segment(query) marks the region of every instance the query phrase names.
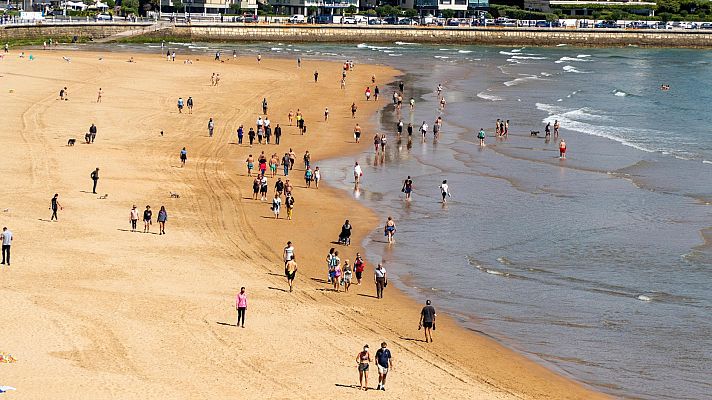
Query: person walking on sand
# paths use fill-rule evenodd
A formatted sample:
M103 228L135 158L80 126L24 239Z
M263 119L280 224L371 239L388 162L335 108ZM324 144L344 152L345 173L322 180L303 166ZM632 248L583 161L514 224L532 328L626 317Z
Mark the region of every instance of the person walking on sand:
M560 154L559 158L561 159L565 159L566 157L566 153L567 147L565 142L564 139L561 139L559 143L559 150Z
M275 215L275 219L279 219L279 216L281 208L282 201L280 197L276 192L275 194L272 203L271 209Z
M378 101L380 92L380 90L378 86L375 86L374 91L374 101Z
M433 342L432 336L432 332L435 328L435 323L436 313L434 308L431 304L431 300L426 300L426 306L422 307L419 323L418 329L424 328L425 339L426 343Z
M167 212L164 206L161 206L161 207L157 216L157 221L159 224L159 235L165 235L165 223L167 220Z
M329 252L326 257L327 266L328 274L327 283L331 283L332 279L333 262L333 258L335 253L335 248L331 247L333 248L330 248Z
M52 213L50 221L55 220L59 221L58 220L57 213L58 209L63 211L63 206L59 203L58 198L59 196L56 192L51 200L51 204L50 208L52 211Z
M214 128L214 122L212 118L210 118L208 124L209 137L211 137L213 136Z
M309 169L310 167L310 162L311 156L308 150L307 150L304 155L303 158L304 164L306 169Z
M256 134L253 128L251 126L248 132L248 134L249 144L251 148L253 145Z
M319 74L317 70L315 70L314 73L314 82L316 83L318 82L318 78Z
M185 147L184 146L180 152L180 157L181 167L184 167L187 160L187 151Z
M361 285L362 277L363 273L365 269L365 264L360 254L357 251L356 256L354 263L354 270L357 281L357 285Z
M374 271L374 281L376 286L377 298L382 300L383 296L383 291L387 284L387 277L386 270L380 262Z
M394 242L394 237L396 230L396 226L394 221L391 216L389 216L386 223L384 227L384 236L386 236L388 240L388 243L391 244Z
M333 275L332 282L334 291L339 292L340 290L341 279L343 272L342 266L341 265L340 260L338 257L338 251L336 251L335 254L335 260L337 261L334 266L333 271Z
M328 121L329 114L329 110L327 106L324 111L324 121Z
M286 152L282 158L282 159L281 163L283 168L283 172L284 176L288 176L289 174L290 160L288 152L287 154Z
M97 96L97 103L100 103L102 98L103 93L102 88L99 88Z
M99 168L97 167L90 175L91 180L92 178L93 184L92 194L97 194L96 190L99 178Z
M275 144L278 145L280 144L280 140L282 133L282 132L281 128L279 124L276 124L274 131L275 140Z
M343 275L344 292L348 292L351 285L352 279L352 268L349 263L348 259L344 261L344 265L342 269Z
M407 177L404 181L402 189L402 192L405 193L405 199L410 202L412 192L413 184L413 180L412 182L411 176L407 176Z
M252 154L249 154L247 159L245 160L247 167L247 176L250 177L252 176L252 171L254 167L254 159Z
M183 97L179 97L177 102L177 106L179 113L182 113L182 110L184 106L184 102L182 98Z
M477 135L477 137L479 140L479 145L482 147L486 146L485 145L485 139L486 135L484 129L481 128Z
M131 210L130 211L130 217L129 219L131 228L131 232L135 232L137 228L137 222L139 217L137 207L136 205L133 205Z
M319 167L317 166L313 172L313 178L316 190L317 189L319 188L319 183L321 179L321 173Z
M266 98L263 98L262 105L262 110L263 110L262 114L267 114L268 106L268 104Z
M96 137L97 133L97 128L93 122L89 129L89 135L90 133L89 140L90 138L89 142L92 143L93 143Z
M357 355L356 360L358 365L359 377L359 390L368 390L368 376L369 364L372 360L369 351L369 346L366 344L361 352Z
M285 201L285 205L287 210L287 220L292 220L293 215L294 203L294 199L291 193L286 195Z
M288 241L284 249L283 250L283 259L285 263L285 264L295 256L295 251L294 246L293 246L291 241Z
M353 173L354 173L355 184L357 187L360 183L363 173L361 167L358 162L355 162Z
M356 143L358 143L360 142L361 132L361 128L358 123L357 123L354 128L354 138Z
M240 326L244 328L246 310L247 308L247 296L245 292L245 287L241 287L240 292L236 296L236 304L237 318L236 327Z
M386 342L382 342L381 347L376 353L375 357L378 369L379 375L379 382L377 388L377 390L385 391L385 387L387 375L389 371L393 369L392 355L390 351L387 347Z
M191 96L189 96L186 103L187 103L188 113L191 114L193 114L192 113L194 102Z
M313 172L310 167L307 167L306 171L305 172L305 179L306 187L309 188L311 187L311 183L313 179Z
M7 227L3 227L3 231L0 235L0 237L2 244L2 265L6 264L10 267L10 251L13 238L13 234Z
M288 114L288 118L289 126L292 126L295 114L294 114L293 110L290 110Z
M366 101L369 101L371 96L371 91L370 87L367 87L365 91L365 97Z
M268 181L264 174L260 174L260 191L261 201L267 201L268 183Z
M244 128L242 124L238 127L237 131L238 145L242 145L243 141L244 133Z
M143 213L144 231L142 232L146 233L150 233L150 227L152 224L152 210L151 210L149 205L147 205L146 208Z
M253 195L252 199L255 200L257 200L259 194L260 186L260 177L258 176L257 175L253 181L252 187L253 189Z
M351 106L351 110L352 118L355 118L356 113L358 108L354 101Z
M443 204L447 202L447 197L451 197L451 194L449 190L449 185L447 184L447 180L443 180L441 185L439 186L440 192L441 190L442 202Z
M295 256L293 254L290 259L286 262L285 267L285 275L286 275L289 287L289 292L293 292L293 285L296 275L298 268L298 266L295 260Z

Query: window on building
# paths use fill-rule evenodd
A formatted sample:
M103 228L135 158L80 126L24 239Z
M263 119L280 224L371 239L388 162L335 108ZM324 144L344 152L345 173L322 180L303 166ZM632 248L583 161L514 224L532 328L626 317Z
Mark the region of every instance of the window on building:
M466 5L468 4L468 0L455 0L455 5Z
M440 0L440 4L443 5L450 5L452 0Z

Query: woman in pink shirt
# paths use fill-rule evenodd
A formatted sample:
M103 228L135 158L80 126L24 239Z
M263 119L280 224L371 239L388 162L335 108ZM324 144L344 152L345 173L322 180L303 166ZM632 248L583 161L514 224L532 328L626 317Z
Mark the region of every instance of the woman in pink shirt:
M241 287L240 293L237 294L236 299L237 321L236 327L241 325L244 329L245 315L247 304L247 297L245 293L245 287ZM242 321L242 324L239 322Z

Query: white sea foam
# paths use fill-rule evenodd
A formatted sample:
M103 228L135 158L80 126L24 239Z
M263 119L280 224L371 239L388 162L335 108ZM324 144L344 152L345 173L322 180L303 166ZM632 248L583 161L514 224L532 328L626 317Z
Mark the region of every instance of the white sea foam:
M458 50L458 53L465 54L472 53L472 51L470 50Z
M395 57L399 56L402 56L403 54L396 53L392 53L387 55Z
M419 43L408 42L396 41L395 44L398 45L419 45Z
M499 50L499 54L503 55L514 56L512 55L516 55L518 54L514 52L500 51ZM443 50L442 48L441 50Z
M591 57L591 55L585 54L579 54L578 56L577 54L577 58L586 58Z
M516 64L520 64L521 62L521 61L511 58L510 58L505 61Z
M540 75L547 77L551 76L552 74L545 72L541 72Z
M521 77L520 77L513 80L504 82L503 84L508 87L513 86L519 85L520 83L525 82L531 80L536 80L540 79L538 76L534 75L526 75Z
M702 163L707 164L712 164L712 161L706 160L702 160Z
M562 47L567 46L567 44L557 44L556 47Z
M624 97L628 95L626 92L620 91L616 89L612 93L616 96L620 97Z
M448 59L451 57L445 56L434 56L434 58L443 59Z
M501 101L504 99L500 97L492 94L488 94L489 90L486 91L478 92L477 97L485 100L494 101Z
M640 295L635 298L641 301L648 302L652 301L652 298L649 297L645 295Z
M510 58L517 59L525 59L538 60L547 59L547 57L534 56L524 55L526 56L514 55Z
M275 51L279 51L284 49L281 47L273 47L269 50Z
M576 73L589 73L587 72L578 70L573 66L567 65L562 68L565 72Z
M577 56L576 58L564 56L557 60L555 63L574 62L588 62L593 61L583 57L579 57Z

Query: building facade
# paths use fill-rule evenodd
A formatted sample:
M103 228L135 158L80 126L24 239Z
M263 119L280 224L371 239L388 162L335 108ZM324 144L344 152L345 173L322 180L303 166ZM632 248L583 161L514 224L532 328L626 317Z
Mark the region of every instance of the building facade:
M306 15L310 15L309 10L310 7L316 7L318 15L341 15L350 7L354 6L357 10L359 6L359 0L268 0L268 3L274 7L277 14L290 15L297 14Z
M255 14L258 7L257 0L181 0L184 7L184 12L198 14L226 14L234 13L232 9L232 4L239 4L242 13ZM164 10L170 8L172 9L181 2L172 0L160 0L160 5Z
M554 9L562 9L563 12L573 16L582 16L589 15L594 8L599 9L601 5L606 6L618 7L623 9L627 6L636 6L636 10L632 10L633 12L645 15L648 14L654 10L656 2L647 0L604 0L524 0L524 7L528 10L546 12L550 12ZM648 6L651 8L648 9L640 6Z

